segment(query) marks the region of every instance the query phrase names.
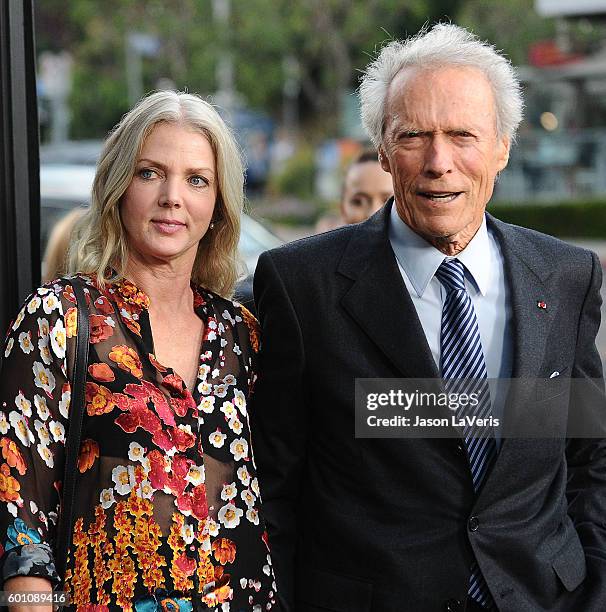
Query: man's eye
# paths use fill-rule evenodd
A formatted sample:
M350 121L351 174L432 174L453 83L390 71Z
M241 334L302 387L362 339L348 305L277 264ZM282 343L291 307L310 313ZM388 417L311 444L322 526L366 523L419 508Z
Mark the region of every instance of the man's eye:
M189 179L191 184L196 187L200 187L208 185L208 181L204 177L196 175L197 176L193 176Z

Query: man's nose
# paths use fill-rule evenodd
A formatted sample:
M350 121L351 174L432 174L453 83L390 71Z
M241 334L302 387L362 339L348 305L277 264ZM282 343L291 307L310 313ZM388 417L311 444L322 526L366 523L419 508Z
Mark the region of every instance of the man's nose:
M431 140L428 145L425 153L424 166L424 173L433 177L439 177L452 171L453 163L452 146L444 136L436 135Z
M170 208L175 207L179 208L182 204L182 197L180 189L181 185L177 178L173 179L169 177L164 181L158 202L160 206Z

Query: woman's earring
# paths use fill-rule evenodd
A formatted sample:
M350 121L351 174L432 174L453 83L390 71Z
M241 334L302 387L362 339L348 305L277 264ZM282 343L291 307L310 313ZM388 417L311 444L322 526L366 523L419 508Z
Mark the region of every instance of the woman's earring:
M209 226L209 230L212 230L214 227L214 222L211 222Z

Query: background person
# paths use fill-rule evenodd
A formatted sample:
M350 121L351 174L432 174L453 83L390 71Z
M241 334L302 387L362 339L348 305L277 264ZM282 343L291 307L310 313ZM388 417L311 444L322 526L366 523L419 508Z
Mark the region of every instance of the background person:
M86 210L83 208L75 208L60 219L53 227L49 237L43 258L42 266L43 272L42 276L45 283L64 275L67 271L67 260L74 227Z
M520 87L511 64L492 47L456 25L442 24L405 41L388 43L366 71L360 89L363 122L393 182L394 199L367 221L280 247L261 255L255 277L255 295L264 335L253 428L279 593L286 611L423 612L497 609L503 612L606 610L606 448L604 384L595 339L599 327L601 267L595 254L527 229L503 223L485 213L497 174L507 165L510 146L523 112ZM520 429L535 418L559 434L547 439L505 439L499 427L451 429L449 438L355 439L355 378L457 378L545 380L506 401L497 395L477 403L485 415L519 420ZM568 424L584 416L593 438L564 440ZM593 393L588 403L570 401L571 376Z
M243 198L243 168L234 138L213 107L195 95L159 91L145 98L123 118L105 143L94 181L91 207L81 220L79 238L71 251L70 270L85 280L89 294L90 353L75 505L75 523L64 587L79 608L95 604L111 609L138 610L230 608L240 610L272 609L275 590L260 510L260 495L250 446L247 403L255 378L258 331L253 316L229 300L236 277L236 255ZM58 581L52 545L59 509L65 438L69 425L70 381L77 321L69 276L42 287L28 299L9 330L0 377L2 476L0 483L0 540L3 546L0 573L4 591L45 590Z
M340 207L341 216L345 224L350 224L362 222L378 211L393 194L393 188L390 174L384 171L379 162L376 150L372 149L366 149L349 165L344 178Z

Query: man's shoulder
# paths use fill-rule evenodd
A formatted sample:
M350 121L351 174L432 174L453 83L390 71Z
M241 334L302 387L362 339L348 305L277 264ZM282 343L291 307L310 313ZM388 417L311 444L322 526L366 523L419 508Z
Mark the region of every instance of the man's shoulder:
M326 261L334 261L336 256L344 251L357 229L357 226L349 225L318 234L293 241L270 250L263 254L262 257L269 257L276 262L286 262L290 263L301 262L312 262L316 264Z
M492 216L489 219L489 227L495 231L498 238L505 241L519 252L523 252L531 250L543 257L545 261L553 264L565 261L581 261L586 262L594 256L593 252L583 247L572 244L563 240L536 230L504 222Z

